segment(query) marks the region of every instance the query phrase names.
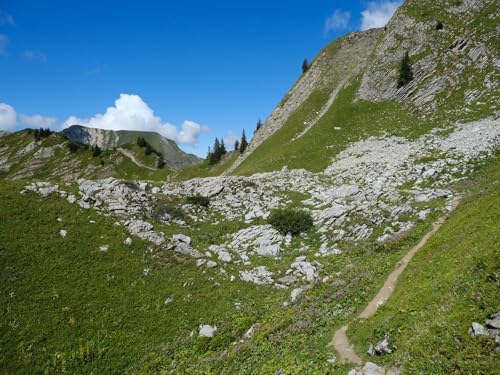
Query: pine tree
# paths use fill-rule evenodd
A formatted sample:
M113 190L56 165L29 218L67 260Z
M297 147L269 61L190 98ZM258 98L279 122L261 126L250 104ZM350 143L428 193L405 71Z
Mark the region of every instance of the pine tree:
M236 140L234 146L234 151L238 151L239 149L239 140Z
M309 69L311 65L309 63L307 59L308 58L305 58L302 65L302 69L303 73L306 73Z
M260 119L259 119L256 126L256 131L258 131L262 126L263 125Z
M221 139L220 145L220 149L219 153L221 158L225 153L226 155L227 151L225 147L224 141L225 140ZM220 158L219 159L220 161Z
M411 68L411 64L408 52L405 52L405 54L402 59L400 64L398 81L397 86L399 88L405 85L410 82L413 78L413 73Z
M248 145L246 138L245 130L243 130L240 144L240 148L239 149L242 154L244 153Z

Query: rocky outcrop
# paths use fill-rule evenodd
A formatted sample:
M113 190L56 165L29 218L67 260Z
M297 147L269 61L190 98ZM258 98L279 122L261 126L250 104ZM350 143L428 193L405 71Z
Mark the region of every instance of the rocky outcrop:
M358 94L361 99L373 101L396 100L403 102L405 106L417 108L420 113L428 114L436 110L441 103L460 87L473 86L477 84L468 79L472 74L482 77L484 73L495 69L496 59L494 45L498 32L489 31L482 26L466 29L455 28L454 24L447 24L441 29L436 29L436 19L431 17L417 17L419 10L408 11L412 8L433 7L433 4L426 4L420 0L409 1L395 13L386 27L382 38L375 49L374 55L363 76ZM440 7L457 18L462 18L467 23L479 16L480 12L493 4L494 0L464 2L459 6ZM414 79L409 83L401 87L397 86L399 64L406 51L410 54ZM474 88L476 95L472 94L474 101L483 100L492 94L491 90L498 91L498 79L490 88L489 79L480 82L480 86ZM466 101L472 102L466 94ZM457 11L465 7L467 11ZM439 95L441 100L435 100Z

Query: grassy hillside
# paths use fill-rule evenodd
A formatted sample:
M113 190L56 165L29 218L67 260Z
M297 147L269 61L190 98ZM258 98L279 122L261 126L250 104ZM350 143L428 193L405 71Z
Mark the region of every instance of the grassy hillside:
M15 179L38 178L38 179L69 180L73 178L101 178L114 177L132 180L136 179L164 181L173 171L166 166L160 170L156 168L157 159L156 155L145 155L144 150L132 145L126 146L137 159L153 169L144 168L136 164L131 160L116 150L107 150L94 157L92 149L82 147L75 152L70 152L68 147L69 143L62 135L56 133L37 141L28 130L6 135L0 139L0 155L4 158L3 167L0 171L0 178Z
M498 369L500 355L493 340L473 338L467 333L473 321L481 323L492 314L500 310L499 272L500 268L500 211L500 163L485 169L475 181L464 184L463 188L468 192L458 209L420 252L416 255L403 274L391 299L369 321L358 321L351 324L347 334L356 345L356 350L368 360L369 356L365 354L370 343L376 344L387 333L390 337L390 341L397 349L393 354L375 360L379 362L388 361L402 363L409 373L458 374L494 374Z

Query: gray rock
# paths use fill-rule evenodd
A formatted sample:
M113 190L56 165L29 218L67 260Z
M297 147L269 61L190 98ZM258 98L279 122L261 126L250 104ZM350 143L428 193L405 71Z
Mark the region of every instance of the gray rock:
M217 263L213 261L210 260L206 263L208 269L209 268L213 268L217 267Z
M257 254L263 256L277 257L279 255L280 251L280 246L277 244L273 244L267 239L263 239L260 243L260 245L257 250Z
M484 326L476 322L474 322L473 321L472 326L469 330L469 334L473 337L485 336L489 336L488 332Z
M496 313L491 316L491 319L488 319L484 322L486 323L486 327L497 329L500 329L500 313Z
M183 234L176 234L171 238L175 241L182 242L188 244L189 246L191 242L191 238Z
M287 286L291 285L297 281L297 277L296 277L292 275L287 275L283 277L278 279L278 281L279 283Z
M215 336L217 332L217 328L216 326L206 325L200 325L199 330L199 336L202 337L206 337L211 338L215 337Z
M246 282L251 282L258 285L268 285L273 283L273 278L272 280L273 273L267 270L266 266L259 266L252 270L244 270L239 272L240 279Z

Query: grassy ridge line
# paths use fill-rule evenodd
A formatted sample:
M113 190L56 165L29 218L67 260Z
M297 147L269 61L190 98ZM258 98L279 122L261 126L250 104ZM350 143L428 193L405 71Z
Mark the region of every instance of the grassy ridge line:
M358 353L363 354L365 360L375 360L365 354L370 342L375 344L386 334L390 334L390 342L397 348L394 353L379 360L403 363L408 373L431 373L435 374L470 373L493 374L498 368L499 353L495 349L493 340L474 339L467 334L472 321L482 322L492 313L500 310L500 297L499 282L500 256L498 245L500 241L500 213L497 209L500 205L500 164L497 160L491 167L484 170L479 181L467 186L472 192L463 201L457 210L442 227L416 255L403 274L392 297L371 319L351 323L348 334Z

